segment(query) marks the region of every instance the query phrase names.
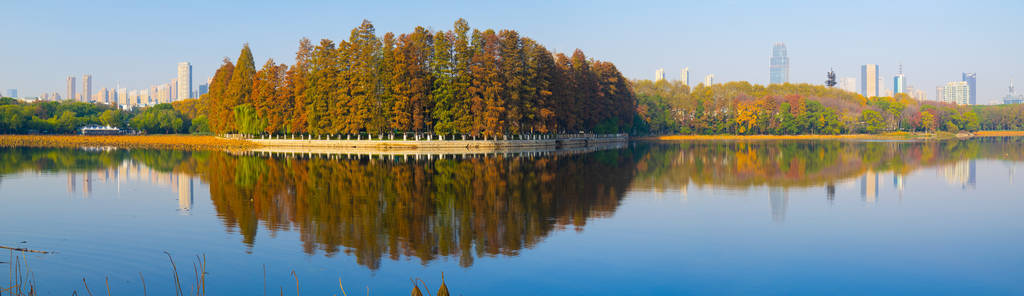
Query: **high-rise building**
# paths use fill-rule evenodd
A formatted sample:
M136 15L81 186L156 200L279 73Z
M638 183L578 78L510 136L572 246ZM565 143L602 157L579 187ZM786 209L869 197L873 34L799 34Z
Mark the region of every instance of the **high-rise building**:
M92 93L92 76L87 74L82 76L82 86L83 84L82 92L83 96L82 101L90 101L89 97Z
M160 103L169 103L171 102L170 91L170 84L166 84L159 85L157 92L157 101Z
M76 82L76 78L73 76L68 76L67 79L67 90L66 95L69 100L73 100L76 96L75 86Z
M98 94L96 100L101 103L109 103L110 99L109 94L109 92L107 88L102 88Z
M962 81L966 82L969 88L969 105L973 105L977 104L976 89L976 73L962 73Z
M773 45L772 52L770 59L770 84L781 84L789 82L789 60L786 47L784 43L779 42Z
M684 67L682 70L681 75L681 82L685 85L689 86L690 84L689 75L689 71L688 67Z
M905 93L905 78L903 74L897 74L893 79L893 87L892 91L894 95L895 94Z
M861 66L861 93L865 98L876 97L879 95L879 74L879 66L876 64L867 64Z
M169 84L170 86L171 98L173 99L178 97L178 82L177 78L174 79L173 78Z
M943 88L943 92L942 93L944 102L957 104L960 105L966 105L970 104L970 89L969 85L967 81L956 81L947 83Z
M114 88L110 88L112 89L107 89L108 93L107 98L107 102L105 103L112 104L118 104L117 94L117 90Z
M124 106L128 106L130 101L129 94L126 88L118 88L117 91L117 96L118 104Z
M897 75L894 76L893 81L893 85L892 92L895 96L895 94L905 93L905 78L902 72L902 65L899 65Z
M927 99L927 95L925 91L920 89L918 89L912 86L906 86L906 87L903 92L912 98L919 101Z
M840 79L839 85L842 90L855 93L857 92L856 79L855 77L845 77Z
M6 92L6 96L12 98L17 98L18 96L18 94L17 89L8 89ZM1012 88L1012 82L1011 84L1011 90Z
M662 68L660 68L656 70L655 77L655 82L665 80L665 76L664 69Z
M913 93L912 97L913 97L920 101L927 100L927 95L925 90L921 89L917 89L912 92Z
M707 87L709 87L713 85L714 83L714 74L708 74L705 78L704 85Z
M151 105L150 98L150 92L148 89L144 89L139 91L139 105L143 106L147 106Z
M166 103L164 102L159 100L159 86L153 84L150 88L148 93L150 98L149 99L149 104L151 105L161 103Z
M944 87L942 86L937 86L936 89L936 97L935 101L941 102L945 102L944 93Z
M173 99L178 100L182 100L191 98L192 84L192 65L188 62L182 62L178 63L177 72L177 96Z
M198 90L197 98L200 97L205 94L208 93L209 85L210 84L207 83L199 85Z

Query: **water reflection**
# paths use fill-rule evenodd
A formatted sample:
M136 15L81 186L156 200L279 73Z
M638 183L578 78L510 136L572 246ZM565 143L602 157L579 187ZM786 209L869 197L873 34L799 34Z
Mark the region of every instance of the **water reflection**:
M237 232L243 245L251 249L257 242L257 232L298 232L304 253L332 256L342 253L356 258L358 263L372 269L380 268L382 260L415 257L425 263L441 258L457 258L461 266L470 266L479 256L516 256L521 250L537 245L556 230L571 229L582 232L589 219L613 215L628 190L677 191L685 197L691 189L767 190L771 221L785 223L792 189L820 187L829 203L836 201L836 187L858 190L864 204L879 203L879 182L890 177L899 199L905 193L905 176L919 169L934 168L944 181L965 191L977 188L976 159L998 159L1009 163L1009 179L1013 181L1013 163L1024 159L1024 143L1015 139L988 139L956 142L759 142L635 143L624 149L568 154L534 154L485 156L399 157L293 155L269 157L212 152L189 152L154 150L96 150L0 148L0 176L29 171L67 174L67 192L89 198L95 186L119 186L126 182L148 182L177 192L179 213L191 214L198 181L208 185L211 203L221 223L232 232Z

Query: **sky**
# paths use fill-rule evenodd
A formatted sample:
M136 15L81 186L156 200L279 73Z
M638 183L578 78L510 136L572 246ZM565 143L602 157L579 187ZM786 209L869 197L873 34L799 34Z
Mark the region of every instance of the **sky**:
M243 43L249 43L259 66L269 58L291 65L300 38L341 40L364 19L372 21L379 32L408 33L418 26L447 31L458 17L465 18L473 28L514 29L553 50L570 53L579 47L591 58L613 62L629 79L652 79L657 68L664 68L669 79L679 79L681 68L690 67L691 82L702 81L705 74L714 73L716 82L744 80L760 84L768 83L771 44L785 42L791 62L790 82L822 84L829 69L834 69L840 77L858 77L861 64L878 64L889 88L901 62L908 85L924 90L934 100L936 86L961 79L961 72L977 72L979 104L1003 98L1011 78L1024 85L1024 1L626 1L263 1L46 1L22 1L0 0L0 90L17 88L20 96L36 96L44 92L60 92L64 97L66 76L76 75L79 92L82 74L92 74L94 91L117 84L130 89L165 83L176 77L176 63L184 61L192 62L194 86L206 82L225 56L235 60Z

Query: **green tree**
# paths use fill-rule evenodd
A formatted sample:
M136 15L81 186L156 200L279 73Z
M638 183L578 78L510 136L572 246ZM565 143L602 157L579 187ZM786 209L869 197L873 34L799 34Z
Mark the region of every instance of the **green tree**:
M234 117L236 120L236 124L239 133L250 135L260 134L265 130L267 122L259 117L256 108L251 104L246 103L236 106L234 110Z
M453 34L438 31L433 37L433 52L430 64L433 78L433 83L430 96L430 103L433 107L431 111L431 118L434 123L433 132L442 135L450 135L459 133L457 122L457 92L456 88L457 78L455 74L452 40Z
M114 127L124 128L127 123L128 119L128 114L119 110L111 109L112 110L107 110L102 113L99 119L101 124Z
M225 107L229 110L233 110L236 106L252 102L251 97L252 94L253 80L256 71L252 54L247 42L243 47L235 64L226 92ZM234 112L228 112L226 120L225 132L231 132L238 131L238 127L234 125L237 121L234 118Z
M859 119L863 125L863 131L867 133L877 133L881 131L885 128L886 123L884 119L881 114L876 111L872 110L864 110L861 115Z
M305 112L306 116L306 131L313 134L326 134L333 131L333 117L344 116L336 112L335 102L340 90L339 83L340 65L338 53L334 43L327 39L323 39L317 47L313 49L309 65L310 71L307 76L306 85L303 96L306 102Z

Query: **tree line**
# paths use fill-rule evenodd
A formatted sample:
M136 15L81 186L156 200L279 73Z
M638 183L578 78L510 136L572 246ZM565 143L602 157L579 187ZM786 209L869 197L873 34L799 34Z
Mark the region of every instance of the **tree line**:
M178 108L179 102L174 105L164 104L128 111L119 109L112 105L67 101L48 101L24 102L9 98L0 98L0 134L70 134L77 133L81 127L88 125L105 125L149 133L177 133L200 132L204 129L203 124L194 120Z
M471 29L465 19L458 19L450 31L433 31L418 26L410 33L377 35L372 24L366 21L352 31L348 40L334 41L325 38L316 45L306 38L300 41L293 66L280 64L270 59L257 71L249 45L245 45L234 64L227 58L215 73L208 93L200 98L200 113L213 133L272 134L306 133L311 135L419 133L495 137L512 134L586 132L611 133L630 130L635 102L629 83L612 63L589 59L578 48L570 56L551 52L535 41L512 30Z
M896 132L976 131L982 129L1024 129L1024 105L998 106L966 106L930 101L918 101L904 94L887 97L864 97L858 94L824 86L807 84L776 84L765 86L741 82L707 85L699 84L692 88L679 82L639 80L631 83L638 99L634 133L647 134L827 134Z

